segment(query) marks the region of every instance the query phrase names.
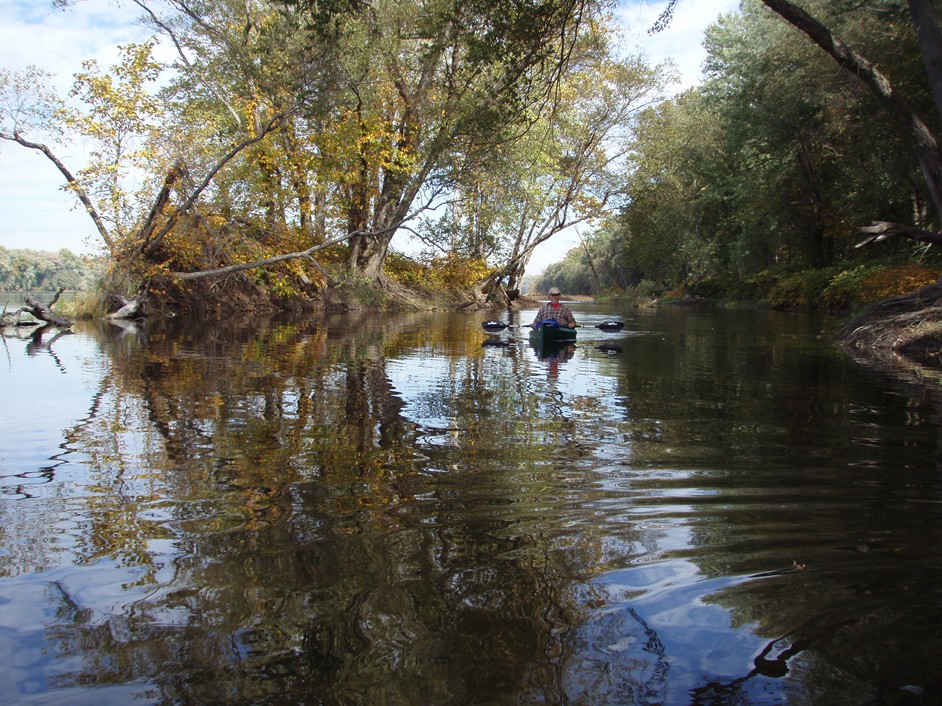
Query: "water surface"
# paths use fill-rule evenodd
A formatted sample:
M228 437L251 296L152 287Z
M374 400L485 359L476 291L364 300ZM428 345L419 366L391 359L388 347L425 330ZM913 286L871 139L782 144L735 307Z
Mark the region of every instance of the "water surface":
M942 698L938 661L942 639L942 493L939 480L939 398L933 385L917 385L862 367L832 347L827 318L774 312L665 309L627 314L584 304L573 307L581 325L578 345L547 355L531 348L521 327L488 337L479 324L496 313L359 315L235 326L198 322L119 327L76 325L74 334L6 334L0 385L0 665L6 704L67 704L729 704L938 703ZM592 325L615 317L628 324L619 334L601 332ZM535 312L526 310L509 321L528 322Z

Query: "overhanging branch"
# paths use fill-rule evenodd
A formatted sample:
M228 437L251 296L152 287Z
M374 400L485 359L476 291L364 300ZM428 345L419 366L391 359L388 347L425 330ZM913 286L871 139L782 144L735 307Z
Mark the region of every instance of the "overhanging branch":
M899 223L883 221L877 221L868 226L859 228L858 232L868 236L854 247L859 248L870 244L884 241L894 237L903 237L915 241L935 245L942 245L942 234Z
M11 141L29 149L39 151L51 161L65 178L68 185L79 199L92 219L103 241L110 251L114 251L113 241L100 215L80 183L67 167L52 151L47 145L29 141L16 132L12 134L0 131L0 139Z

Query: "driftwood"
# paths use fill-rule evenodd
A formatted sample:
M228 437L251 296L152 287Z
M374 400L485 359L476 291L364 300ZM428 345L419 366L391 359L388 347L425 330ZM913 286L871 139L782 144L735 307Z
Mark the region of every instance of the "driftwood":
M43 351L48 352L54 359L57 367L64 372L64 367L53 349L53 345L60 337L68 335L74 335L72 331L65 328L59 328L55 324L48 323L34 331L30 336L30 342L27 346L26 351L28 355L32 357ZM54 336L47 341L42 340L45 334L58 328L58 329Z
M859 228L858 232L868 236L854 247L858 248L895 237L902 237L919 242L930 244L942 244L942 234L898 223L883 221L877 221L868 226Z
M148 302L149 284L144 283L133 297L129 298L119 293L110 293L109 296L113 310L105 316L106 320L112 321L127 320L136 320L146 318L147 314L145 310Z
M126 297L118 296L115 297L121 305L119 309L107 315L106 319L113 320L131 319L144 318L143 309L146 298L146 290L129 301Z
M37 301L31 294L26 297L25 301L28 306L19 309L12 313L4 314L5 317L12 317L11 320L15 320L18 315L23 312L27 312L35 318L39 320L63 329L69 328L74 324L69 320L60 316L52 311L51 307L56 303L64 290L60 289L49 304L45 305Z

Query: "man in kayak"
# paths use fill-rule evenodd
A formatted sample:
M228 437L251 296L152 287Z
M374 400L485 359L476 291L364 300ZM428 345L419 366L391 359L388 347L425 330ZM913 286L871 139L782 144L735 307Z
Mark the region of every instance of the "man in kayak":
M552 287L549 291L550 301L540 307L530 328L535 328L538 323L544 320L551 319L556 320L562 326L573 328L577 326L575 318L569 308L564 305L560 302L560 290L556 287Z

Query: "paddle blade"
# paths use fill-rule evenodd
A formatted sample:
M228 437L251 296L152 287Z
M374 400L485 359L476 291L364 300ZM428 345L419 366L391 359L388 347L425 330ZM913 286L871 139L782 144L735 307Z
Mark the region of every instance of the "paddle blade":
M596 325L596 329L597 328L603 331L618 331L624 328L624 323L619 321L607 321Z
M508 324L501 321L491 320L483 323L482 326L485 331L501 331L508 327Z

